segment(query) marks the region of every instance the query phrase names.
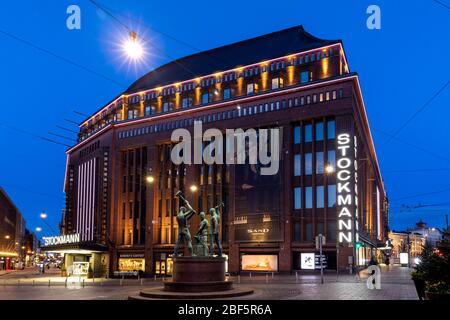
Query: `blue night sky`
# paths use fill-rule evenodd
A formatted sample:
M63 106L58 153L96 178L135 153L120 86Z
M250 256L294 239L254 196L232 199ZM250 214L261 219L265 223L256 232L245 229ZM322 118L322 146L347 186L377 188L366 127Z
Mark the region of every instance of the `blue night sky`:
M148 42L146 63L130 67L118 51L118 41L127 35L125 29L109 16L100 11L87 0L31 1L1 1L0 44L2 115L0 119L0 183L22 212L30 229L43 226L43 235L52 234L51 230L40 222L39 213L45 209L50 223L56 230L64 203L63 185L66 147L43 140L39 136L66 141L49 135L48 131L72 137L76 134L55 127L62 126L77 131L77 126L63 119L80 122L83 118L72 110L89 114L105 104L140 76L163 63L192 53L297 25L303 24L306 30L319 38L343 40L351 71L359 73L382 173L391 203L390 221L392 229L405 229L421 218L433 226L443 227L444 215L450 211L450 151L448 147L450 133L448 129L450 85L400 131L397 139L389 140L389 135L395 132L449 80L450 70L449 58L450 42L448 37L450 10L434 0L406 1L357 0L351 1L215 1L98 1L112 10L122 21L143 34ZM109 81L6 36L3 32L8 32L113 80ZM382 30L366 29L366 9L371 3L381 6ZM81 30L67 30L66 25L66 7L75 3L81 7ZM433 206L404 210L401 205L414 206L420 204ZM441 0L449 5L450 0Z

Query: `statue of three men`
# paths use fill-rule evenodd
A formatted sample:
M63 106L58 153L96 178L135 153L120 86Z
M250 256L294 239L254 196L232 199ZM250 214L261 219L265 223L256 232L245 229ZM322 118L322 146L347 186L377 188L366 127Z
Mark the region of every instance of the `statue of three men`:
M198 255L203 256L214 256L214 244L217 245L219 256L222 256L222 248L219 236L220 215L219 215L218 209L225 204L223 202L215 207L210 209L209 212L211 216L211 227L209 236L210 242L210 252L208 248L207 240L208 236L208 229L209 225L204 212L199 212L200 222L198 230L194 237L198 243L199 247ZM174 250L174 256L178 256L179 247L184 243L186 243L191 256L194 256L191 237L189 228L188 221L196 212L187 200L182 195L180 190L175 194L184 201L185 206L181 206L177 215L178 231L178 238Z

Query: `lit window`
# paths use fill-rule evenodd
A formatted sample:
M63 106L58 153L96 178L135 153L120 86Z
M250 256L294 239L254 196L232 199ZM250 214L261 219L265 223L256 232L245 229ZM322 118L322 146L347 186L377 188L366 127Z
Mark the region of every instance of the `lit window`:
M151 113L151 107L149 106L145 106L145 116L149 116Z
M277 77L278 78L273 78L272 81L272 89L276 89L284 87L283 86L283 78Z
M255 91L255 87L254 83L250 83L248 84L247 85L247 94L253 94Z

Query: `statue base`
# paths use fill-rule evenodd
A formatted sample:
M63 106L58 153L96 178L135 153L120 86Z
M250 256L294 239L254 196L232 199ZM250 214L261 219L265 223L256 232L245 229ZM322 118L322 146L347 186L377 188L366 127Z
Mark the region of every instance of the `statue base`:
M226 257L209 257L189 256L187 257L173 257L173 273L172 280L164 281L164 288L157 288L142 290L138 296L128 297L131 299L147 299L151 298L164 299L192 299L221 298L232 297L245 295L253 293L253 289L233 288L233 282L226 279L225 274Z

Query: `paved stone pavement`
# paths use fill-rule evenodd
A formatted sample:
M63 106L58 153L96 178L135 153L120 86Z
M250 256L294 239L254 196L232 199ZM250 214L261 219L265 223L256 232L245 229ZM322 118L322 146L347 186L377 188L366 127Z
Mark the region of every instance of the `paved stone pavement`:
M271 274L248 277L232 278L236 286L252 287L256 293L248 296L236 298L240 300L259 299L328 300L332 299L343 300L391 300L418 299L413 283L410 277L410 270L405 267L392 266L388 267L382 267L381 289L367 290L366 281L367 275L362 272L359 276L353 275L340 275L337 280L335 273L326 273L324 285L320 283L320 274L300 274L297 278L293 275L275 275L273 280ZM34 273L30 274L19 272L12 274L0 276L0 299L18 299L23 300L46 299L50 300L59 299L81 299L85 300L98 299L126 299L130 295L136 295L140 289L157 286L161 286L161 281L152 279L146 279L141 282L135 279L123 281L122 286L119 279L91 283L89 280L84 287L79 283L70 283L66 289L63 282L49 287L45 282L32 286L30 282L37 275ZM42 275L41 279L46 282L50 277Z

